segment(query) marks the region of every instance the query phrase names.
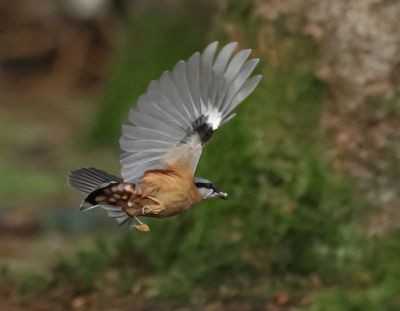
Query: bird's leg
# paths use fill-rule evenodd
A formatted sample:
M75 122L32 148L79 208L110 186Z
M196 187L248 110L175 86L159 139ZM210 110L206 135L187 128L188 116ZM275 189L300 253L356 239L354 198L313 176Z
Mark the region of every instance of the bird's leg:
M150 230L149 226L141 221L140 220L139 218L135 217L133 219L133 224L131 224L130 229L135 229L142 232L149 232Z
M151 204L143 206L142 210L142 214L144 215L149 214L158 214L164 210L165 210L165 206L162 202L157 199L153 197L148 196L148 198L149 198L159 204Z

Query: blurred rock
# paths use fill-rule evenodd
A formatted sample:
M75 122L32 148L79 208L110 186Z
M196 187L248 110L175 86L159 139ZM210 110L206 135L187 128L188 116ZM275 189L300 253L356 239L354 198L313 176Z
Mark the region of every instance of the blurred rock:
M49 0L32 1L16 0L12 1L0 0L0 85L3 89L12 88L16 89L21 88L48 93L48 89L61 88L66 90L79 87L96 86L104 74L104 69L113 46L115 32L119 17L108 0L67 1L62 2Z
M255 10L256 14L264 20L265 29L260 31L264 36L272 36L270 24L284 17L284 25L288 30L309 35L319 42L320 54L316 74L329 85L329 96L325 101L323 109L322 124L327 133L333 133L333 144L330 155L336 168L355 179L360 188L374 205L381 206L384 213L394 207L397 211L400 200L400 184L396 181L400 175L397 163L400 159L400 99L399 95L400 85L400 34L398 27L400 12L400 2L383 0L296 0L290 1L258 0ZM383 223L379 222L371 226L371 232L381 232L399 225L390 220ZM269 47L260 42L260 49ZM400 218L398 211L395 219Z
M323 119L326 129L335 132L343 138L343 133L347 132L351 133L347 140L337 139L332 154L334 163L338 169L349 174L358 180L362 190L373 195L368 198L376 205L382 206L382 213L388 213L388 209L397 208L400 201L400 184L394 180L396 176L395 167L400 158L398 151L400 147L400 112L393 102L399 95L400 33L398 27L400 12L400 2L380 0L356 0L350 1L341 0L337 1L314 1L307 11L309 23L321 25L324 34L319 38L322 50L318 71L319 76L329 84L331 95L326 102ZM375 222L371 227L372 232L383 232L399 224L396 216L392 222Z
M0 239L7 239L11 237L23 238L32 237L36 236L42 232L42 227L37 219L28 219L22 215L11 215L9 216L5 215L1 215L0 220Z

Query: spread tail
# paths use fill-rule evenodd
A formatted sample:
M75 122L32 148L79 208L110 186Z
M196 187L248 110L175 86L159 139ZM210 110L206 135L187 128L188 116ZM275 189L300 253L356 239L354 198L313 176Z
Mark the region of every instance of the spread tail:
M124 181L118 177L101 170L94 168L82 168L77 170L70 172L68 179L70 185L84 194L88 194L92 192L97 189L102 188L113 183L120 182Z
M103 190L113 184L118 184L123 182L122 178L113 175L101 170L94 168L82 168L71 172L68 176L68 181L71 186L87 196L80 206L80 211L86 211L98 207L100 207L107 211L108 215L113 218L120 224L122 224L128 220L130 216L124 212L121 208L102 201L96 200L99 196L103 195Z

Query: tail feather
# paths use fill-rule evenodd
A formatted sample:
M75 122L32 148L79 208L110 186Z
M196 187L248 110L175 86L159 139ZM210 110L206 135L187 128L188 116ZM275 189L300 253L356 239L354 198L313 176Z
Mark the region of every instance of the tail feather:
M70 172L68 179L70 185L76 189L84 193L85 194L89 194L95 190L108 185L115 182L122 182L123 180L119 177L113 175L101 170L94 168L82 168L77 170Z
M68 179L69 183L72 187L87 195L80 207L80 211L87 211L95 208L100 207L106 211L109 217L114 218L120 225L126 222L126 221L132 218L119 207L114 206L101 202L96 202L95 198L103 194L103 189L111 185L123 182L122 178L113 175L101 170L94 168L83 168L70 172Z
M101 205L102 208L107 211L108 216L115 219L119 225L121 225L131 218L131 217L122 210L119 208L113 206L105 205Z

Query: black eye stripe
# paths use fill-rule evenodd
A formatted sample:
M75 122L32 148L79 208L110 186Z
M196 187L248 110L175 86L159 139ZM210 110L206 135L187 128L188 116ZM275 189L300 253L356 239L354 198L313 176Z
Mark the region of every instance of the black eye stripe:
M205 183L199 182L194 184L199 188L203 188L212 189L214 193L215 192L221 192L211 183Z
M208 183L195 183L195 185L199 188L204 188L213 189L215 188L212 184Z

